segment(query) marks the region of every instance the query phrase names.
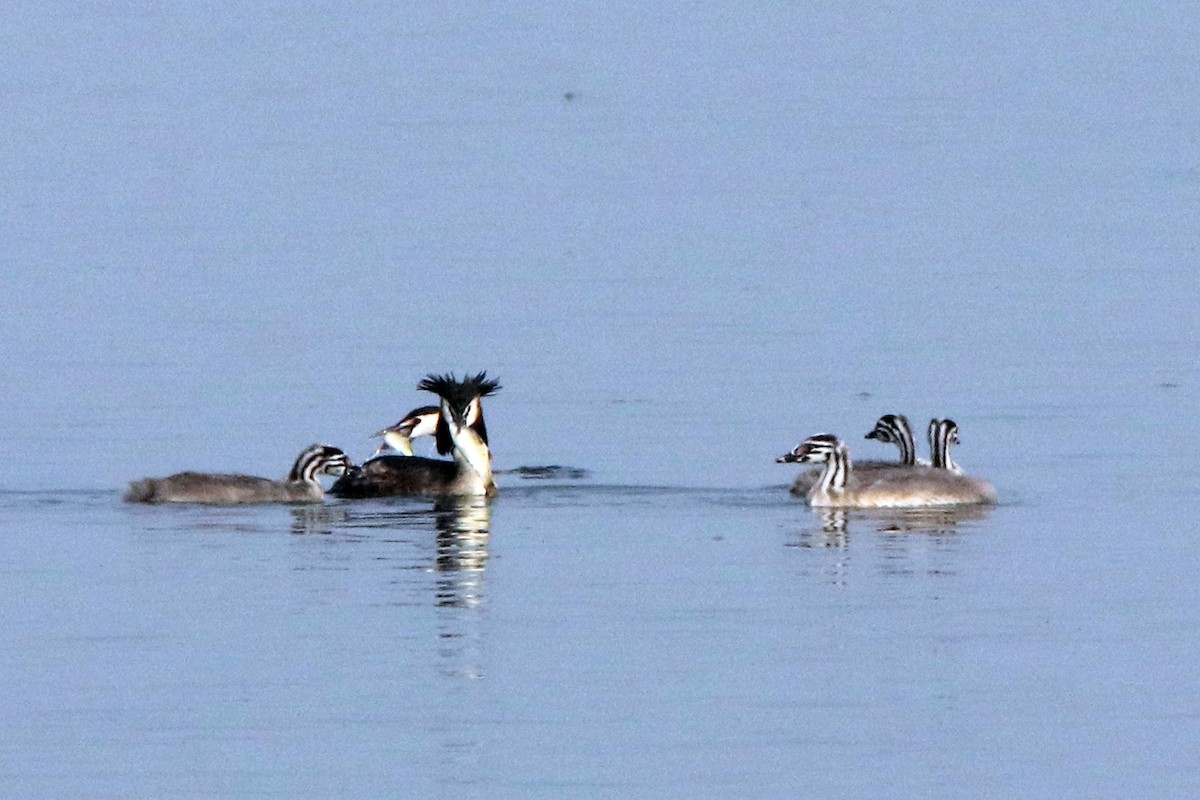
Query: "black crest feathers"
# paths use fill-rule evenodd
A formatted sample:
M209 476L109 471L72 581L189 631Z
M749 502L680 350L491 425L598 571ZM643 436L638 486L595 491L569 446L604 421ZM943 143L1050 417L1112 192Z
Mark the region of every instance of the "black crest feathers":
M453 373L428 375L418 385L418 390L429 391L448 401L452 407L465 408L475 397L483 397L493 394L501 388L497 380L488 378L485 370L474 375L467 375L461 380L457 379Z
M419 390L432 392L442 398L449 407L452 414L461 419L465 417L469 406L473 400L493 394L501 388L497 380L488 378L485 370L473 375L466 375L460 380L452 373L427 375L418 385ZM453 445L448 424L444 416L438 422L435 435L438 453L444 455L451 452ZM479 418L472 426L483 441L487 443L487 434L481 410Z

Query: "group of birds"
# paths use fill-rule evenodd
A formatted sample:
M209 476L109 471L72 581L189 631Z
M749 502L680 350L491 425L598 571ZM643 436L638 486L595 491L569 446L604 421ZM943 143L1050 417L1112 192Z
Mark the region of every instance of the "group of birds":
M336 477L328 493L348 499L405 495L430 496L483 496L496 494L491 455L481 400L500 389L498 382L482 372L459 379L452 374L429 374L417 386L438 396L439 404L416 408L395 424L376 433L384 442L362 466L355 466L342 450L328 445L312 444L300 454L287 477L281 481L247 475L184 472L161 478L148 478L132 482L124 498L129 502L237 504L262 503L319 503L325 499L321 476ZM958 426L950 419L932 419L929 426L930 461L917 460L912 429L904 415L885 414L865 437L900 447L899 461L866 460L852 463L846 446L831 433L811 436L777 462L823 464L821 468L802 473L791 487L792 493L803 497L814 507L869 508L946 506L995 503L996 493L990 483L967 476L951 458L950 446L958 443ZM412 439L423 436L435 437L437 453L451 458L428 458L413 455Z
M404 495L447 496L479 496L496 494L491 455L481 401L499 389L499 383L482 372L459 379L452 374L426 376L417 387L439 397L439 405L418 407L394 425L377 432L384 442L372 457L357 467L340 448L318 444L310 445L298 457L286 479L279 481L249 475L184 472L161 478L148 478L132 482L124 498L129 502L237 504L264 503L321 503L326 495L319 478L326 475L337 478L328 492L340 497L359 498ZM434 437L438 454L451 456L450 460L414 456L410 440L428 435Z
M815 463L824 467L802 473L794 481L790 492L806 498L809 506L827 508L908 508L990 504L996 501L995 488L987 481L968 476L951 458L950 447L959 443L957 424L949 419L931 419L928 429L930 461L917 460L912 428L904 415L888 414L881 417L865 438L899 446L899 461L868 460L852 462L847 446L833 434L819 434L809 437L790 452L776 459L777 463Z

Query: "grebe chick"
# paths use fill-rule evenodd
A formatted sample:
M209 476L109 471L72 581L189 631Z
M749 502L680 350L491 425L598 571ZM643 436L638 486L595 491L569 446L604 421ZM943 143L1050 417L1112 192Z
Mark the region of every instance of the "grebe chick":
M428 376L418 384L418 389L432 392L440 397L439 414L435 431L438 454L452 454L453 461L413 456L382 455L368 460L361 468L349 471L332 486L330 492L338 496L355 498L408 495L448 496L492 495L497 493L492 471L492 459L480 400L500 389L498 381L487 378L486 371L459 380L453 374Z
M919 465L928 466L928 462L916 458L914 438L910 424L905 416L894 414L885 414L878 419L873 429L864 438L897 445L900 450L900 461L890 461L871 459L855 461L855 470L860 471L884 469L909 468ZM794 495L806 497L819 480L822 471L818 469L810 469L799 474L794 481L791 490Z
M389 454L393 451L406 456L414 456L411 441L419 437L435 435L437 423L440 413L438 407L430 405L414 409L398 422L373 434L371 438L382 437L383 441L371 457Z
M265 503L321 503L325 496L319 480L320 475L342 476L353 466L343 451L334 447L315 444L305 449L298 457L286 479L280 481L240 474L221 474L184 472L161 478L148 478L132 482L124 498L127 502L160 503L202 503L227 505Z
M908 420L904 415L892 414L885 414L878 419L872 431L867 434L864 438L897 445L900 450L900 460L897 465L910 467L919 464L928 466L930 462L916 458L915 443L913 432ZM859 462L860 467L866 462Z
M951 445L959 444L958 428L955 422L949 419L940 420L935 418L930 421L928 432L928 436L933 466L960 475L964 474L964 470L952 460L950 453Z
M816 483L806 497L810 506L818 507L892 508L961 505L995 503L995 491L989 483L968 478L943 469L918 466L904 469L854 470L847 447L836 437L830 434L819 434L808 438L791 452L776 459L780 463L823 463L824 467Z

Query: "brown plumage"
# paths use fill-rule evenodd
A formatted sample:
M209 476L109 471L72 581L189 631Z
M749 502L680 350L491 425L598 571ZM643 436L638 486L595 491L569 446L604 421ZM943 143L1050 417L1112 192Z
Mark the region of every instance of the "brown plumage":
M981 504L996 502L995 490L990 483L948 471L920 465L898 469L860 469L851 462L847 448L836 437L829 434L820 434L808 438L790 453L778 458L777 463L823 463L824 467L805 496L809 504L815 507L894 508Z
M287 477L281 481L241 474L183 472L162 478L148 478L132 482L124 498L128 502L153 503L201 503L229 505L263 503L318 503L324 500L324 492L319 481L319 475L341 476L352 465L341 449L315 443L300 454Z

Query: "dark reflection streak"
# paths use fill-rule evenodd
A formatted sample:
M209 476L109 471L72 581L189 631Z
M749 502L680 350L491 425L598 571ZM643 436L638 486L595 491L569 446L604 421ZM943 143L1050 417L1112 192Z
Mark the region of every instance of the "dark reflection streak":
M347 519L347 515L344 508L336 506L319 505L290 506L292 519L291 530L292 534L332 534L335 529L344 525Z

